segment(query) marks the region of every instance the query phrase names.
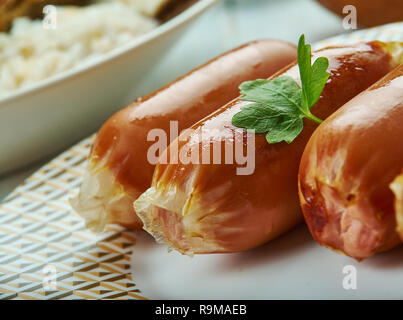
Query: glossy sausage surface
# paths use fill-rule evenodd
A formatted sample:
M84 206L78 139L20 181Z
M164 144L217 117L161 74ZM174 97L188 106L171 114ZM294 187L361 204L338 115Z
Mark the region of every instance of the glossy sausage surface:
M396 231L394 208L394 196L389 186L400 171L403 161L403 64L366 91L350 101L323 123L314 134L307 145L302 158L299 173L299 185L301 204L305 219L313 236L319 243L358 259L364 259L378 252L387 250L400 243Z
M264 134L254 135L255 169L252 175L237 175L238 164L204 164L200 163L158 164L155 171L152 187L135 202L135 208L145 225L145 229L157 239L186 254L242 251L258 246L280 235L302 221L298 198L297 177L299 162L306 143L316 127L315 123L305 122L302 134L291 144L282 143L273 145L267 143ZM322 55L329 59L331 76L318 103L312 109L315 115L323 119L330 115L349 100L378 80L392 69L391 57L379 43L364 43L352 46L328 48L314 53L313 60ZM219 142L222 151L226 145L240 142L246 149L251 133L235 134L239 130L231 124L232 117L246 102L235 100L193 126L194 133L186 133L169 146L166 153L170 154L171 149L184 150L184 154L193 150L213 149L212 144ZM300 82L298 66L293 65L276 75L287 75ZM214 133L209 136L200 138L198 134L204 130Z
M99 131L90 155L90 166L78 198L72 201L73 206L87 221L87 225L94 230L102 230L106 223L119 223L131 228L141 228L142 224L134 212L132 204L135 199L150 186L155 165L147 158L148 150L156 141L147 141L147 136L152 129L160 129L168 133L167 146L175 137L169 137L170 129L170 121L177 121L179 132L188 127L239 95L238 85L243 81L270 76L296 59L296 46L279 40L264 39L245 44L210 61L151 94L136 101L110 118Z

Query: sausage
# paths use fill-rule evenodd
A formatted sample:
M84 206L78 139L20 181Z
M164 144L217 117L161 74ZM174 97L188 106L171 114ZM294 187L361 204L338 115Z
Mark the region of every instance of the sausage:
M232 117L247 102L236 99L196 124L172 143L161 158L155 170L152 186L134 204L137 213L144 223L144 228L160 242L165 243L184 254L237 252L249 249L265 243L289 230L304 219L299 208L297 180L299 162L306 143L316 127L313 122L305 122L303 132L293 143L268 144L264 134L254 134L233 126L231 122ZM391 70L397 63L387 51L389 47L379 42L373 42L344 47L334 47L321 50L313 54L314 59L323 56L328 58L330 77L318 102L312 109L315 115L323 119L331 114L349 100L378 80ZM210 164L199 157L199 161L182 161L180 155L192 155L192 150L213 150L218 141L221 155L227 146L233 146L235 157L241 158L241 154L250 147L252 157L250 163L255 165L252 175L236 170L248 168L247 161L244 168L237 165L243 161L223 161ZM300 83L298 66L294 63L275 76L285 75L291 77ZM172 151L179 150L178 159L173 158L161 164L161 159L166 160ZM203 131L212 134L202 135Z
M133 201L150 186L155 165L148 160L148 150L155 142L146 140L150 131L157 128L169 133L171 121L177 121L179 132L195 123L238 95L238 85L244 81L270 76L296 59L296 47L292 44L277 40L265 39L248 43L224 54L210 61L151 94L134 102L111 117L102 127L98 133L89 156L89 165L78 196L71 200L72 207L85 218L88 227L95 231L101 231L107 223L118 223L134 230L143 227L133 210Z
M314 238L321 244L359 260L364 259L378 252L389 250L401 242L396 231L393 194L389 187L393 179L399 174L403 161L403 147L402 143L403 131L403 64L360 95L353 99L320 125L308 143L302 158L299 171L299 192L303 213L308 226Z
M399 235L401 240L403 241L403 168L400 174L400 175L396 177L390 187L394 193L395 199L395 214L397 227L397 231Z

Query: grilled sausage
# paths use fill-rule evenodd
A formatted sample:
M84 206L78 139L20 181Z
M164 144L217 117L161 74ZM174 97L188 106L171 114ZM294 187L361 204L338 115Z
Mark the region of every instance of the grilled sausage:
M301 156L305 146L316 126L313 122L305 122L303 132L293 143L268 144L264 134L252 134L231 125L231 118L247 101L234 100L198 123L172 143L160 159L166 160L173 150L179 150L179 159L171 159L165 164L160 162L156 167L152 185L134 204L137 212L144 224L146 230L159 241L163 242L185 254L235 252L250 249L269 241L289 230L303 220L299 207L297 181L298 168ZM314 59L323 56L329 59L329 71L331 75L319 101L312 109L314 114L320 118L325 119L345 103L389 72L397 63L388 52L393 46L376 42L343 47L333 47L318 51L313 54ZM181 161L180 155L192 154L193 150L213 150L218 145L217 150L225 151L226 147L232 146L236 157L249 148L254 156L254 173L249 175L236 174L240 160L230 164L226 161L209 164L205 161ZM292 65L275 76L286 75L300 82L298 65ZM212 133L203 136L203 131Z
M245 44L210 61L150 95L140 99L111 117L103 126L97 136L89 158L90 164L78 197L70 201L75 210L85 218L88 227L96 231L101 231L107 223L118 223L130 228L141 228L142 224L133 211L133 201L150 186L156 162L151 164L148 158L148 149L155 143L147 139L150 130L158 128L166 132L170 132L170 121L177 121L179 132L195 123L238 95L238 85L244 81L269 76L273 74L296 59L296 47L286 42L266 39Z
M301 204L305 219L314 238L321 244L327 246L359 260L366 258L376 253L390 249L400 243L396 230L394 207L394 196L389 186L400 171L403 161L403 147L402 143L403 131L403 65L401 65L366 91L349 102L320 125L308 143L302 158L299 173L299 187Z
M401 174L397 177L396 178L391 185L391 188L394 193L395 197L395 214L397 226L397 231L400 236L400 237L403 242L403 170L402 168Z

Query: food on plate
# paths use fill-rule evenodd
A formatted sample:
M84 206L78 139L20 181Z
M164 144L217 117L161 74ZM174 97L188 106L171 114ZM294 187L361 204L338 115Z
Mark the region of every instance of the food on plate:
M178 133L238 96L238 85L244 81L262 77L270 76L296 59L296 46L285 42L276 40L259 40L244 45L224 54L183 76L154 93L139 100L112 116L104 125L99 132L89 157L89 167L79 194L72 202L74 208L85 218L88 227L96 231L101 231L107 223L119 223L131 228L142 228L142 223L133 211L133 201L150 186L157 158L153 162L148 156L148 150L156 142L147 140L151 129L163 130L168 133L165 149L171 139L175 139L175 134L170 137L171 121L177 121Z
M395 197L395 212L397 228L397 232L399 233L401 240L403 240L403 168L399 176L397 176L391 185L391 188L394 193Z
M403 66L402 64L381 80L346 104L320 125L308 142L301 161L299 173L299 191L302 210L307 224L314 238L321 244L359 260L389 249L400 243L396 228L394 208L394 196L389 186L401 170L403 161L403 146L402 142L403 132Z
M196 124L177 138L166 150L156 167L151 188L146 191L134 204L135 210L144 223L144 228L159 241L185 254L235 252L250 249L267 242L289 230L303 220L299 205L298 197L297 176L300 159L307 141L318 125L313 121L304 121L302 131L295 140L285 138L286 142L267 144L271 138L263 134L255 134L236 127L232 124L233 116L249 103L241 99L237 99L229 103ZM325 119L345 103L377 81L394 68L401 60L401 45L391 43L371 42L342 47L332 47L314 52L312 60L322 57L328 58L330 76L318 101L311 110L314 115L320 119ZM199 161L192 161L187 156L216 148L221 151L219 161ZM298 64L293 64L271 78L271 83L284 76L299 83L301 82ZM253 173L237 170L242 169L248 170L248 148L254 157L249 158ZM260 100L260 89L251 86L248 88L256 94L256 101ZM179 159L173 157L178 163L166 159L179 150ZM228 161L221 158L224 153L230 155ZM235 161L231 164L231 154L233 160L238 157L242 161Z
M32 18L38 18L42 17L43 13L43 8L47 5L81 5L85 4L89 2L89 0L0 0L0 31L6 31L10 28L12 23L14 19L24 16Z
M173 2L169 0L146 0L148 1L140 0L127 0L127 2L131 3L137 7L140 11L150 16L156 16L163 8L165 6L170 2Z
M143 13L149 16L156 17L162 20L166 20L176 14L197 2L199 0L146 0L148 1L140 0L120 0L133 5L137 8Z
M139 36L151 31L159 25L160 20L153 15L163 14L162 10L180 10L179 1L156 0L152 1L136 0L100 0L96 1L88 1L89 5L81 7L75 6L58 6L53 20L32 20L28 17L20 17L14 20L10 32L0 32L0 98L4 96L48 78L82 65L102 58L104 54L124 45ZM16 7L26 7L28 11L37 12L36 8L46 3L62 4L67 3L85 3L78 0L67 0L49 1L37 0L26 0L15 2ZM7 9L3 9L3 14L7 16ZM171 7L170 3L178 5ZM2 14L0 10L0 22ZM49 25L53 22L54 26Z
M323 5L330 10L340 16L344 17L351 12L351 7L346 7L347 6L353 6L356 8L357 20L358 24L363 26L370 27L403 20L403 2L400 0L317 0ZM346 8L345 11L342 10Z

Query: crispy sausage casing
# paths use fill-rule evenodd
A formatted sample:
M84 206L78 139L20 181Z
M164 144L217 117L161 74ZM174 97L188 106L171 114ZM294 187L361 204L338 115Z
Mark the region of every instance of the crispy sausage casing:
M400 237L403 242L403 170L402 168L401 174L397 177L395 179L391 185L391 188L394 193L395 197L395 212L397 227L397 231L400 236Z
M388 186L399 173L403 162L403 146L402 142L403 132L403 64L366 91L349 102L324 122L315 132L307 145L302 158L299 173L299 187L301 204L305 219L314 238L320 243L357 259L364 259L378 252L387 250L399 244L400 240L397 235L394 208L394 195Z
M145 229L159 241L163 242L185 254L235 252L250 249L266 242L282 234L304 220L299 208L297 180L299 162L306 143L316 127L314 123L306 121L301 135L291 144L282 143L273 145L268 144L263 133L255 135L234 127L231 123L232 117L247 101L234 100L192 127L193 132L186 132L167 148L166 155L170 155L172 150L177 149L182 154L191 154L193 150L213 150L218 141L221 152L229 145L234 145L235 157L250 147L253 153L254 171L251 175L237 175L238 162L223 164L206 164L202 161L190 163L181 162L170 164L159 163L155 170L152 187L135 202L135 208L145 225ZM346 47L334 47L318 51L313 54L313 59L323 56L329 59L329 71L331 75L319 101L312 109L313 113L323 120L352 98L388 73L397 63L387 51L385 44L378 43L364 43ZM286 75L300 82L298 65L292 65L275 76ZM236 151L236 145L243 145L243 150ZM212 133L203 135L202 131ZM254 142L247 141L254 138Z
M118 223L131 228L141 228L142 224L133 211L133 201L143 192L150 187L155 165L148 158L148 149L155 143L148 140L148 135L152 129L160 129L168 133L168 139L177 137L169 137L170 121L177 121L179 132L195 123L238 95L238 85L247 80L270 76L296 59L296 46L282 41L265 39L248 43L222 55L169 84L158 91L135 102L110 118L99 131L89 157L90 163L78 196L71 201L74 209L84 217L88 227L95 231L101 231L107 223Z

